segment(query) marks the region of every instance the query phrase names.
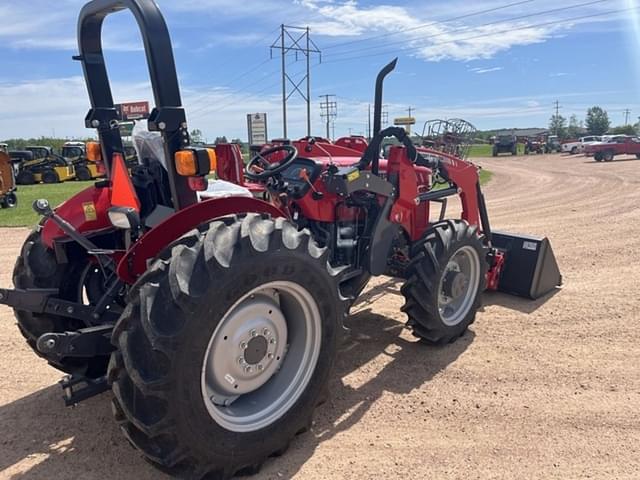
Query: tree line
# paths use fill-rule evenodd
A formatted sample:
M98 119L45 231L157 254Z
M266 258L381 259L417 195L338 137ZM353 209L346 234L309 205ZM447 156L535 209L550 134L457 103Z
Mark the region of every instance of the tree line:
M587 109L587 113L584 121L578 119L576 115L571 115L569 119L561 115L553 115L550 119L549 126L549 130L552 134L556 134L563 140L570 138L578 138L586 134L600 136L608 133L613 134L618 134L637 135L638 131L638 125L628 125L611 127L611 122L607 111L597 105Z

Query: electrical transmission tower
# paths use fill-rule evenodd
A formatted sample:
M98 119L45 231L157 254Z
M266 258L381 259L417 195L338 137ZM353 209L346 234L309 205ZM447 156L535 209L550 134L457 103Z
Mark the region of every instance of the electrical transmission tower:
M282 66L282 97L283 119L283 136L287 139L287 101L296 92L306 101L307 107L307 136L311 136L311 107L310 84L310 62L312 54L318 54L322 61L321 52L311 39L309 27L299 27L289 26L282 24L280 35L271 46L271 55L273 55L273 50L281 50ZM289 52L295 52L296 60L298 59L298 54L303 54L306 58L306 74L302 79L297 82L289 76L287 72L286 57ZM306 79L306 94L300 88L302 84ZM289 93L287 93L287 87L289 84L293 87Z
M389 124L389 118L388 105L383 105L382 108L381 117L382 115L381 121L383 123L381 124L385 126Z
M338 110L336 96L331 94L330 94L320 96L324 101L320 103L321 113L321 117L325 120L326 124L326 138L331 140L330 131L330 126L337 116Z
M559 134L560 120L560 116L559 112L561 107L560 108L560 104L558 100L556 100L554 104L555 106L555 135L558 136Z
M629 116L631 112L629 109L627 109L623 112L625 116L625 121L624 125L626 126L628 125L629 117Z

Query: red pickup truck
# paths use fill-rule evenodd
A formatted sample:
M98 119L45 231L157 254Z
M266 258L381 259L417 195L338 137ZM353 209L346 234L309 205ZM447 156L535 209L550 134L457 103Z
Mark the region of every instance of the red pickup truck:
M593 156L595 160L599 162L603 161L612 161L616 155L634 155L640 160L640 138L626 135L618 135L613 137L612 137L606 142L599 142L590 144L585 147L585 154L589 156Z

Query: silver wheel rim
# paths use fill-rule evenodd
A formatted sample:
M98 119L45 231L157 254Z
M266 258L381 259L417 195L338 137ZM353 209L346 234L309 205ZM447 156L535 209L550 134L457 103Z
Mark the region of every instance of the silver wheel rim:
M277 281L266 284L247 293L228 310L213 333L205 353L201 374L201 387L204 403L213 420L228 431L247 432L259 430L273 423L289 411L305 390L311 379L320 354L322 322L319 309L312 295L303 287L293 282Z
M473 306L480 281L480 259L477 250L470 246L463 246L452 255L440 279L438 293L438 308L441 320L446 325L452 327L463 321Z

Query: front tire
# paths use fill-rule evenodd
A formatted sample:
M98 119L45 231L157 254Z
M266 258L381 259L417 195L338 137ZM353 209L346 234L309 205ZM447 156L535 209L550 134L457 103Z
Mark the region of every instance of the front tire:
M48 184L53 184L60 183L60 178L58 174L55 170L51 169L47 169L49 170L45 170L42 174L42 179L43 183Z
M268 457L282 453L296 434L309 428L314 408L324 394L335 355L344 306L338 291L337 275L327 264L327 249L320 249L307 231L300 231L284 219L271 220L251 213L244 218L213 222L204 232L195 231L185 237L158 259L134 286L126 309L114 330L113 342L120 349L112 355L109 371L115 397L114 412L126 436L150 461L171 474L193 478L211 477L228 478L239 472L255 472Z
M2 202L2 208L14 208L17 206L18 202L17 196L14 192L10 192L5 195L5 196Z
M424 237L412 247L411 260L408 269L408 279L401 289L406 301L402 309L408 316L407 324L412 330L415 336L431 344L441 345L453 342L462 335L475 320L476 313L481 304L481 296L486 287L487 257L488 250L477 228L462 220L448 220L437 224L428 230Z
M75 171L76 173L76 179L79 181L89 181L93 178L92 177L90 170L85 166L79 166L81 167L76 167Z
M35 180L35 176L32 171L25 170L21 170L23 171L20 171L16 178L16 183L20 185L32 185L36 183Z
M608 150L604 152L603 157L602 157L605 162L608 162L613 161L614 157L614 152L610 150Z

